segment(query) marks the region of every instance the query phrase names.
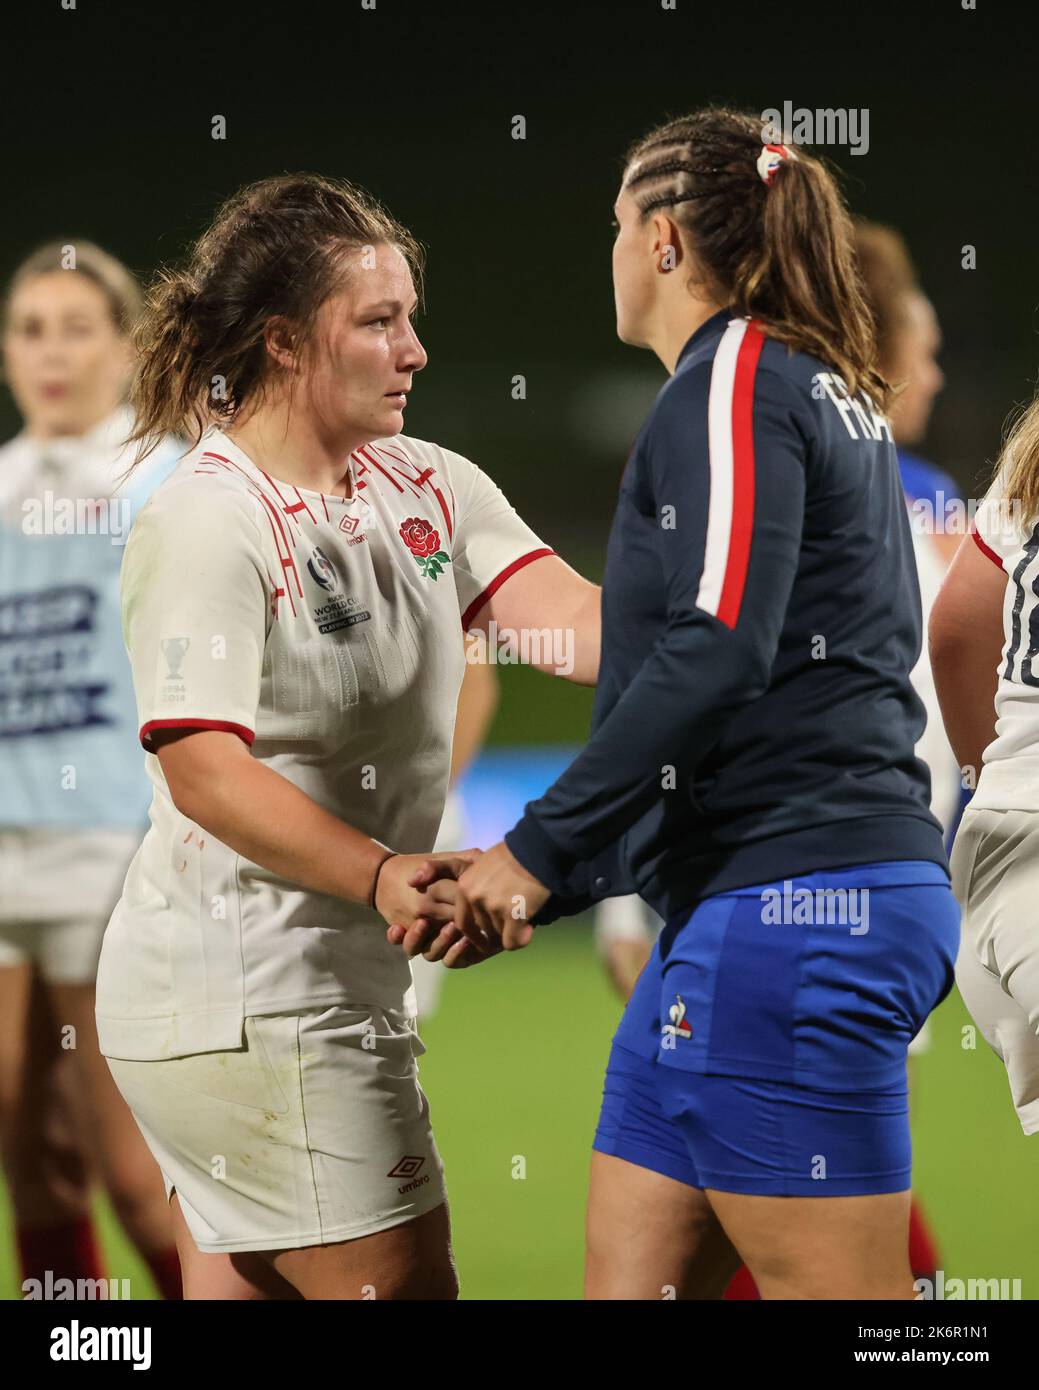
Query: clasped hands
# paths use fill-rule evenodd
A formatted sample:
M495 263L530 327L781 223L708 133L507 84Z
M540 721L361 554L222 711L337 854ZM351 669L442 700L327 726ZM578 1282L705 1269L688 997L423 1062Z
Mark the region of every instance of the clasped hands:
M388 924L387 941L402 948L409 958L421 954L429 961L440 961L448 968L462 968L492 957L501 951L527 947L535 930L529 921L550 897L550 891L519 864L503 842L484 852L477 849L443 853L395 855L383 863L376 886L375 908Z

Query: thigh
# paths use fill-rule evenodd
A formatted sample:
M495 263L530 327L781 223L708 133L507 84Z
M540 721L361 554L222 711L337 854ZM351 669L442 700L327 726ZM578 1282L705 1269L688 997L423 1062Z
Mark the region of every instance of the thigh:
M143 1178L145 1172L155 1173L144 1138L116 1085L109 1066L99 1050L95 1018L95 990L92 984L50 984L48 990L55 1016L74 1029L75 1047L69 1052L78 1082L76 1108L84 1124L87 1143L106 1182L125 1185L130 1173L136 1172Z
M308 1300L451 1300L457 1296L458 1286L451 1249L449 1217L446 1202L433 1209L393 1227L351 1240L301 1249L268 1252L271 1267Z
M303 1296L276 1271L262 1255L252 1253L230 1254L203 1253L197 1249L175 1194L171 1193L170 1205L178 1254L181 1265L184 1301L229 1301L298 1300Z
M956 967L957 984L968 1012L983 1037L1004 1063L1012 1099L1024 1132L1028 1134L1039 1131L1039 1039L1027 1008L1005 988L999 975L979 960L973 945L965 936Z
M21 1219L45 1221L85 1210L89 1199L90 1164L80 1137L76 1099L78 1092L73 1054L61 1047L59 1022L51 1010L47 993L32 964L0 968L0 1145L13 1199Z
M957 983L968 1010L982 1034L1006 1065L1014 1104L1026 1134L1039 1130L1039 948L1036 944L1036 904L1039 899L1039 816L1021 812L994 812L981 809L971 814L958 838L954 853L955 879L963 906L961 942L956 965Z
M682 1137L697 1173L699 1187L748 1195L824 1199L898 1193L911 1186L911 1151L907 1079L882 1089L834 1091L803 1087L786 1081L724 1075L702 1075L660 1067L657 1092L662 1109Z
M43 1056L53 1054L53 1040L46 1044L42 1053L35 1045L30 1045L29 1029L34 981L34 973L31 961L0 961L0 1127L23 1100L27 1090L27 1069L35 1062L38 1066Z
M594 1140L587 1216L586 1297L600 1299L721 1298L728 1280L740 1262L704 1197L697 1168L682 1130L664 1112L660 1103L661 1068L654 1062L631 1051L617 1041L612 1047L604 1084L602 1106Z
M719 1299L742 1261L702 1191L668 1175L597 1150L592 1155L587 1216L585 1298L599 1300Z
M707 1198L729 1237L737 1245L758 1286L763 1299L862 1300L913 1299L915 1294L908 1256L909 1191L844 1197L771 1197L707 1189Z

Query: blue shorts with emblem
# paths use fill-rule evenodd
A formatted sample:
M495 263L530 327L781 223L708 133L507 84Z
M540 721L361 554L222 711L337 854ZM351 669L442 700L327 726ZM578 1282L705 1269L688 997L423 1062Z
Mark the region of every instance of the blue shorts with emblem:
M818 872L713 896L669 920L639 980L614 1038L594 1148L697 1187L760 1195L839 1196L901 1191L909 1187L911 1162L906 1069L907 1046L952 986L959 934L959 912L944 868L928 862L902 861Z

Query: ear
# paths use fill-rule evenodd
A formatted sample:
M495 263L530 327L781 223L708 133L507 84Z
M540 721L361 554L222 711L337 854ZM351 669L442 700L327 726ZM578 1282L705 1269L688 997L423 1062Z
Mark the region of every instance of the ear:
M272 316L267 322L264 332L265 347L269 355L279 366L290 370L294 368L298 359L298 341L295 327L283 316Z
M666 213L659 211L652 216L652 253L655 265L659 273L670 273L685 259L679 227Z

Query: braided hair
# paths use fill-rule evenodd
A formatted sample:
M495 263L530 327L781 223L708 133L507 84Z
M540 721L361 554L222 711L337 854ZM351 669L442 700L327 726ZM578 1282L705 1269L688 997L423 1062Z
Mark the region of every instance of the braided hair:
M757 321L768 335L825 361L840 373L852 394L862 389L883 410L890 403L891 389L879 370L873 320L858 272L852 223L833 176L820 160L798 149L796 158L784 158L766 180L757 165L763 146L763 122L742 112L714 106L663 124L634 143L626 153L623 185L644 217L663 209L671 215L693 255L695 271L712 298Z

